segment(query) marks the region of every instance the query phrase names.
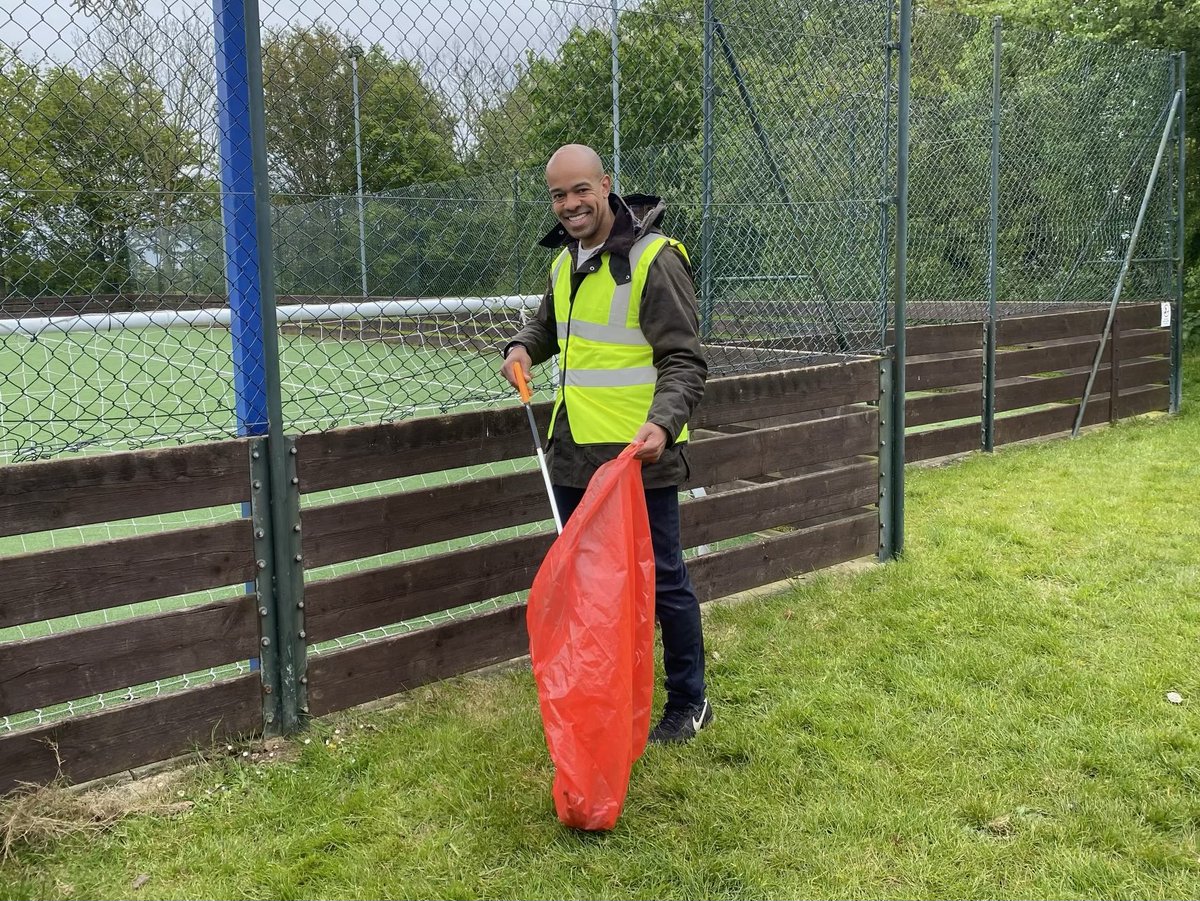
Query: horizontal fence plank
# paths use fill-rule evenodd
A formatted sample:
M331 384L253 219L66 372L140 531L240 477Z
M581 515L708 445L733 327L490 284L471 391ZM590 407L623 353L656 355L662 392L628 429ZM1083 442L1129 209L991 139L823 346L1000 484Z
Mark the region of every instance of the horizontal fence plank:
M1008 443L1070 432L1078 412L1078 403L1073 403L1045 410L1035 411L997 419L996 438L997 444ZM1125 418L1168 408L1169 387L1155 385L1121 391L1117 404L1118 417ZM1088 402L1082 425L1087 426L1107 422L1110 417L1110 394L1095 392Z
M1068 401L1080 398L1085 390L1090 368L1079 368L1062 376L1041 378L1022 377L998 384L996 408L999 413L1047 403ZM1119 367L1122 391L1169 380L1170 363L1165 359L1132 360L1123 359ZM1108 364L1099 367L1093 389L1094 394L1107 393L1111 386L1111 373Z
M919 397L907 397L905 407L905 425L911 427L931 424L981 415L982 401L982 386Z
M114 622L105 625L5 645L0 656L0 716L29 711L103 692L197 671L257 655L257 616L252 597L247 596L191 608Z
M1123 331L1120 336L1120 355L1122 360L1170 354L1170 333L1168 329L1162 328Z
M878 514L871 512L757 541L750 544L708 554L689 560L688 567L697 594L703 602L720 598L751 588L765 585L811 571L876 553L878 548Z
M1086 336L1099 336L1103 330L1108 316L1108 307L1071 312L1056 312L1002 319L997 321L997 341L1000 346L1015 345ZM1158 325L1160 314L1159 304L1120 305L1119 314L1122 329L1150 328Z
M818 517L875 504L878 498L878 467L875 459L844 467L760 484L694 499L681 504L680 513L683 547L689 548L752 533L761 530L806 521Z
M1168 386L1150 386L1129 390L1122 390L1118 399L1116 412L1118 418L1127 418L1151 412L1168 410L1170 397Z
M77 783L113 774L227 740L260 732L262 727L261 678L256 672L210 685L114 707L95 713L0 737L0 793L10 792L22 783L50 783L61 772L70 781Z
M550 532L496 542L306 584L306 629L310 641L318 642L460 607L528 589L554 537ZM681 504L680 518L684 548L875 503L877 490L877 465L874 460L691 500Z
M312 715L318 716L361 704L528 653L528 639L524 604L517 604L497 611L402 635L375 641L310 658L307 671L309 704Z
M528 471L379 497L309 508L304 512L303 553L308 568L392 552L547 519L548 507L540 472ZM692 443L688 453L693 475L692 484L712 485L758 476L801 465L877 452L876 411L872 409L850 415L700 440Z
M0 537L225 505L250 499L248 446L243 438L176 448L146 450L0 466Z
M926 390L980 384L982 379L983 360L981 352L960 352L960 353L936 355L928 357L910 357L907 361L905 369L906 391Z
M1061 402L1079 398L1085 390L1089 372L1076 370L1072 374L1053 377L1021 377L997 384L996 395L996 412L1003 412L1050 403ZM1111 368L1106 364L1098 370L1093 389L1094 393L1107 393L1111 385Z
M550 518L550 511L541 474L537 470L449 484L426 489L309 508L302 513L304 562L308 568L391 552Z
M1069 404L1048 409L1029 412L997 419L995 433L997 445L1064 433L1072 430L1078 411L1078 404ZM1094 395L1089 400L1082 425L1087 426L1109 421L1109 394Z
M905 435L905 462L917 462L980 449L982 445L981 426L980 421Z
M692 475L689 484L696 486L713 486L783 471L804 465L848 458L858 455L873 455L878 453L878 412L872 409L850 415L706 439L695 443L689 453Z
M970 321L957 323L932 325L912 326L906 329L906 353L908 357L968 350L981 350L983 343L983 321ZM890 347L894 341L894 331L889 329L887 342Z
M555 537L551 531L497 542L307 584L305 588L305 624L310 642L318 642L416 618L528 589Z
M997 376L1001 380L1024 375L1045 372L1060 372L1086 366L1089 370L1094 361L1099 341L1099 335L1083 339L1055 341L1028 349L1003 351L997 354ZM1158 329L1123 332L1120 337L1120 357L1125 360L1167 353L1169 349L1169 333ZM1112 341L1105 343L1101 364L1111 362Z
M504 408L408 420L404 422L346 428L298 436L296 440L298 473L301 491L305 493L469 466L486 464L531 455L532 441L526 412L518 405ZM551 405L548 401L534 405L534 411L543 434L548 425Z
M255 574L252 525L248 518L229 522L0 558L0 628L34 622L251 581Z
M996 365L997 379L1002 380L1044 372L1060 372L1085 366L1090 367L1094 360L1099 342L1099 335L1077 340L1060 340L1026 349L998 351ZM1112 344L1107 343L1101 361L1102 365L1110 362Z
M347 428L300 436L296 440L301 491L305 493L529 456L532 450L526 413L518 406L500 409L453 414L379 425ZM708 428L753 417L763 418L877 399L878 389L878 362L869 359L850 362L709 379L691 424L695 428ZM548 425L551 403L545 402L533 406L543 434Z
M758 374L726 377L708 380L704 395L691 420L694 428L713 429L724 424L791 414L878 399L878 360L868 359L844 363Z
M1120 385L1122 391L1138 387L1159 383L1167 383L1170 378L1170 360L1166 358L1133 360L1123 354L1120 365Z

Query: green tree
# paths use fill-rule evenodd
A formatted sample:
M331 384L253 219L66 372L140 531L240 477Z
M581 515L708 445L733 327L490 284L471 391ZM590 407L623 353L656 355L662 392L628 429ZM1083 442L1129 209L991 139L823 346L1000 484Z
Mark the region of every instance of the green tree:
M351 42L345 35L323 24L266 33L263 48L264 88L268 150L276 190L305 198L356 193ZM367 47L358 63L364 191L377 192L414 183L455 177L461 171L454 152L454 121L443 101L424 84L418 71L409 61L390 59L380 46Z

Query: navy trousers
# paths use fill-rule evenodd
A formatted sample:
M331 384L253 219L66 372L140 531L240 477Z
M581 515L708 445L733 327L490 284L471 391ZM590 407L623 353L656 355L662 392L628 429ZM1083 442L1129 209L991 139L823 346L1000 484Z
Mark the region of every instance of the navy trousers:
M680 533L678 491L674 486L646 489L645 494L656 567L656 616L661 627L667 708L679 708L701 704L705 698L704 651L699 602L693 590L683 556ZM582 500L585 490L554 485L555 498L564 524Z

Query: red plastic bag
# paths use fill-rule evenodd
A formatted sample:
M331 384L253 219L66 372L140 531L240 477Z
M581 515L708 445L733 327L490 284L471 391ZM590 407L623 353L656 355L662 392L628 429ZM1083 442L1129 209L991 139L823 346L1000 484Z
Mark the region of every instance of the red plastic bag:
M530 652L548 750L555 767L552 795L560 822L586 831L612 829L625 802L632 766L646 748L652 704L655 567L641 473L642 463L632 456L638 445L632 445L596 471L582 500L543 561L533 583L527 609Z

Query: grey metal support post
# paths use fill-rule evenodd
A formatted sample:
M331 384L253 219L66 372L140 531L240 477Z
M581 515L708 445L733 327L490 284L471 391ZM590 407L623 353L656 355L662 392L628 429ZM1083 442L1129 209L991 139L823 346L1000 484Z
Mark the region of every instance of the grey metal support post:
M879 391L878 396L879 430L878 479L879 544L877 557L880 562L891 560L895 556L894 539L894 523L892 501L894 488L892 474L892 443L894 439L892 420L893 365L890 359L884 357L879 360Z
M612 116L613 138L613 172L614 190L619 194L621 193L620 170L620 69L618 56L619 38L618 30L619 18L618 0L611 0L611 54L612 76Z
M1175 265L1176 269L1175 290L1171 323L1171 347L1170 394L1169 409L1171 413L1179 413L1182 405L1182 327L1184 283L1186 168L1186 108L1187 96L1186 75L1187 53L1181 50L1176 56L1176 86L1180 96L1179 112L1176 127L1177 154L1176 175L1177 180Z
M296 475L295 448L283 435L283 421L272 231L263 92L259 9L257 0L244 0L250 117L253 164L256 228L258 233L262 317L265 324L263 351L266 380L268 431L269 504L274 562L273 595L276 602L277 648L280 676L280 729L285 735L299 730L302 712L307 710L306 648L303 611L301 555L299 551L299 482Z
M361 147L360 100L358 70L358 60L363 54L362 47L353 44L349 49L352 71L352 86L357 186L357 212L359 236L360 269L361 277L361 291L363 298L368 298L368 292L365 231L365 211L364 204Z
M1002 18L997 16L993 18L993 56L991 129L989 211L988 312L984 330L984 355L982 429L981 442L984 450L991 453L994 449L996 390L996 345L998 278L999 173L1000 153Z
M891 119L892 93L892 72L895 53L898 48L894 41L894 3L889 1L884 16L883 38L884 58L882 96L882 145L880 183L879 306L880 347L887 347L889 266L891 213L894 200L890 168L892 142Z
M704 26L703 37L702 87L702 215L700 289L700 331L703 341L711 338L714 296L713 291L712 255L713 232L713 181L714 97L713 64L714 22L713 0L704 0L703 7Z
M900 8L896 207L896 267L895 312L892 385L892 541L895 555L902 555L904 543L904 514L905 406L907 249L911 82L911 56L913 7L912 0L901 0Z

